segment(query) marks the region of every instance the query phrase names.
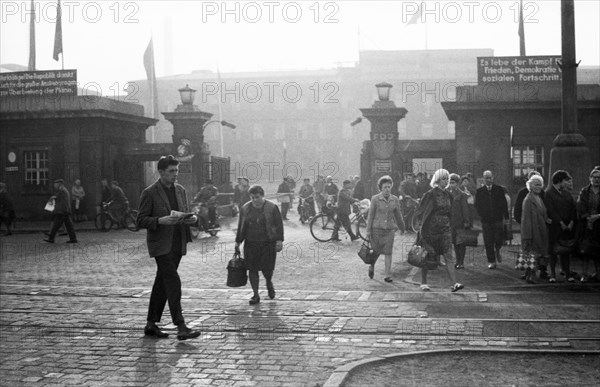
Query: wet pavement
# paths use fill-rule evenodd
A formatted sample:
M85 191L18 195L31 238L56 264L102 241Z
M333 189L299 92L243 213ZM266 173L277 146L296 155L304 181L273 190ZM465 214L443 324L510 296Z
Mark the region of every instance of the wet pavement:
M600 285L565 282L526 284L513 266L518 245L503 247L504 262L495 270L488 270L482 247L468 248L464 269L458 272L459 281L465 284L465 289L451 294L449 277L440 269L429 273L430 292L419 291L420 272L406 263L406 254L412 245L414 234L396 235L392 283L383 282L383 258L377 264L373 281L367 277L367 268L357 255L361 242L316 243L306 226L296 219L285 222L286 239L273 276L277 297L270 301L261 281L261 304L250 306L251 288L226 288L226 264L233 254L236 219L222 219L223 229L216 238L203 234L190 245L179 270L182 279L184 315L188 324L203 331L199 339L177 342L167 309L161 324L172 336L159 340L142 336L148 300L156 269L154 260L147 255L144 232L121 231L96 232L90 222L77 224L79 245L66 244L67 236L52 245L42 242L46 222L19 225L20 232L10 237L0 237L0 379L11 385L145 386L150 385L312 386L335 385L339 368L356 361L397 353L452 348L505 349L600 350ZM580 271L580 261L573 259L573 270Z

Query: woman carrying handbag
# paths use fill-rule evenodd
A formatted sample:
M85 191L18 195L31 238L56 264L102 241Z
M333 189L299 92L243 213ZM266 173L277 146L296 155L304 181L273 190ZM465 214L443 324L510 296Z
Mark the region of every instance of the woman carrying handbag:
M423 241L423 245L429 252L438 256L443 256L446 270L453 284L451 288L452 293L464 288L464 285L456 281L454 262L452 254L452 244L451 223L453 199L452 195L446 190L449 182L449 172L444 169L439 169L434 174L430 183L431 189L425 193L415 214L423 220L422 224L421 235ZM427 276L428 270L426 266L421 269L422 277L420 289L426 291L430 290L427 281Z
M259 288L259 272L261 270L265 279L269 298L273 299L276 295L272 281L277 252L281 252L284 235L283 220L278 207L272 202L264 199L264 189L260 186L254 185L249 190L251 201L244 204L240 210L235 249L237 254L240 250L240 244L244 242L244 261L249 272L248 276L253 290L253 296L249 301L250 306L260 303Z

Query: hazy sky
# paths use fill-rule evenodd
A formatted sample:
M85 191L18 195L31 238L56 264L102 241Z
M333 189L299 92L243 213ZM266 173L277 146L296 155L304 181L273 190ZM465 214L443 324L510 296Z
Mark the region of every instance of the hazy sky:
M518 0L486 1L426 1L427 12L417 24L407 24L420 2L416 1L173 1L63 1L63 40L65 69L77 68L80 85L97 81L104 95L115 94L110 88L122 88L127 81L146 78L142 58L152 33L154 40L157 76L190 72L194 70L220 68L221 72L266 70L331 68L340 63L349 64L358 61L358 50L400 50L468 48L493 48L496 56L519 55L519 42L517 32ZM560 0L541 1L524 1L525 30L528 55L561 55ZM30 0L1 1L2 10L0 63L28 64ZM577 55L583 65L600 65L600 2L596 0L575 0ZM37 69L61 69L61 63L52 60L56 9L56 1L35 1L38 21L36 25Z

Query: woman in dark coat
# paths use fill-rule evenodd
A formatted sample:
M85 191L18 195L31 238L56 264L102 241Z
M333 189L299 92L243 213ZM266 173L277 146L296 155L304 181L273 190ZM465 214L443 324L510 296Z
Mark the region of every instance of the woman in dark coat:
M453 284L450 291L454 292L463 289L464 285L456 281L454 262L452 254L452 244L451 223L453 199L452 195L446 190L449 182L449 172L444 169L439 169L434 174L430 183L431 189L425 193L415 214L417 216L422 219L421 235L423 247L431 254L444 257L446 270ZM427 284L427 276L428 270L425 266L422 270L422 275L421 290L426 291L431 290Z
M458 230L469 229L472 225L472 220L470 213L468 202L468 196L459 188L460 176L453 173L450 177L448 192L452 195L453 198L451 220L452 240L456 257L456 262L455 269L464 269L464 259L466 252L466 246L463 244L456 244Z
M273 299L275 295L272 278L275 265L277 252L281 251L284 236L282 216L277 205L270 201L264 199L264 189L260 186L254 185L249 190L251 201L243 205L240 211L236 240L235 251L239 252L239 245L244 241L244 255L246 266L249 271L249 278L254 294L248 303L252 305L260 303L259 290L259 278L258 271L262 271L266 281L269 298Z
M538 265L545 265L548 246L548 236L547 225L549 221L545 204L540 195L543 189L544 182L542 177L538 175L532 175L526 184L529 191L523 202L521 220L521 232L522 246L524 254L535 254ZM533 278L535 274L534 269L526 269L525 278L528 283L534 283Z

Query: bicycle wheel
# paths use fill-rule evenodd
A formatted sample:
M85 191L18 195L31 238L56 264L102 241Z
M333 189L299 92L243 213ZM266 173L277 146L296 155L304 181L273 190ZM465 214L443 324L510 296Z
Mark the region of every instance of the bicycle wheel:
M319 214L313 218L310 224L311 235L317 240L321 242L327 242L331 240L335 224L335 221L326 214Z
M410 216L411 217L410 222L410 227L412 230L412 231L416 233L420 231L422 226L421 220L417 218L413 212Z
M139 231L139 228L136 223L136 220L138 212L136 210L132 210L125 216L125 220L126 228L131 231L135 231L133 232Z
M354 226L355 226L355 234L362 239L366 241L366 236L367 232L366 231L367 225L366 221L364 217L360 216Z
M100 213L102 214L97 214L95 220L95 227L100 231L106 232L110 230L112 228L113 224L112 220L108 214L104 214Z

